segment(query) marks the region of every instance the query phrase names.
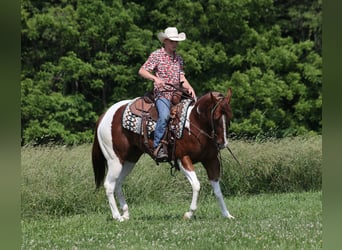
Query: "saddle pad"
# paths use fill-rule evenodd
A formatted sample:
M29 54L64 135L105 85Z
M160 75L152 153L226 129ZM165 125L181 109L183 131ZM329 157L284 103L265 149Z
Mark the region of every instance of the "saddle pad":
M142 121L142 117L132 113L130 109L130 106L134 103L135 99L129 103L128 104L123 113L122 122L122 126L126 129L137 134L143 135ZM181 101L182 105L181 104L182 107L178 114L179 118L180 118L178 123L177 124L173 124L171 125L171 129L175 131L176 138L179 139L181 138L183 133L184 127L187 117L187 112L189 107L192 102L193 101L189 99L185 99ZM156 126L156 121L152 120L149 116L147 119L147 133L149 137L150 137Z

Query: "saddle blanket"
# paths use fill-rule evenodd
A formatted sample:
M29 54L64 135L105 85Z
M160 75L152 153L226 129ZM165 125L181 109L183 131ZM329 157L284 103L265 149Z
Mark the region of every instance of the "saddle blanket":
M142 117L132 113L130 109L130 106L134 103L135 99L129 103L128 104L124 111L122 119L122 126L126 129L137 134L143 135L142 118ZM175 131L176 138L179 139L182 137L183 132L185 123L187 119L187 112L189 107L192 102L193 101L189 99L185 99L181 101L181 107L182 107L177 115L179 118L179 122L175 124L171 124L171 130ZM147 129L147 133L149 137L150 137L156 126L156 122L152 118L148 117L146 121Z

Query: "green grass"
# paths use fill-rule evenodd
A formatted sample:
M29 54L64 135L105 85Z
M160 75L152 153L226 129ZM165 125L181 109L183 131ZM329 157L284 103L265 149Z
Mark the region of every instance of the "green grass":
M236 216L236 220L228 220L221 217L216 201L213 197L202 199L194 220L182 220L182 214L188 207L188 202L175 200L171 203L153 202L131 206L131 218L128 222L119 223L110 219L109 210L104 213L77 214L70 216L42 216L38 218L28 218L22 220L22 228L23 234L22 249L175 249L322 249L322 192L307 192L305 193L270 194L236 197L225 199L232 213Z
M201 190L197 211L193 220L183 222L182 215L188 210L191 199L191 187L182 173L176 171L175 178L170 175L168 163L157 165L147 155L143 156L132 173L127 178L123 187L130 209L130 222L118 223L111 220L108 202L103 188L96 192L91 163L91 144L72 147L54 146L46 147L24 147L21 152L22 170L21 186L22 216L22 249L204 249L320 249L322 245L322 159L321 136L304 138L289 138L259 142L231 141L230 146L242 164L241 168L226 150L222 152L222 170L221 187L230 211L237 219L229 222L222 217L204 169L200 164L196 165L196 171L201 184Z

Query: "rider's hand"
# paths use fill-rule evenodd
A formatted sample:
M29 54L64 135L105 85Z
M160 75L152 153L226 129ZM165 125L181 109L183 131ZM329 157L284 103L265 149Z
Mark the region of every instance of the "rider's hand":
M164 81L156 77L154 80L154 87L158 89L164 86L165 85Z
M196 100L197 98L194 90L191 86L188 90L189 94L193 97L192 98Z

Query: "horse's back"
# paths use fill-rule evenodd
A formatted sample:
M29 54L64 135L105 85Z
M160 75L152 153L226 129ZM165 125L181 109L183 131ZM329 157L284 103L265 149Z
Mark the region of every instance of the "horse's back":
M100 120L99 127L104 126L106 127L106 125L111 124L113 117L118 109L124 105L125 105L131 101L132 100L123 100L114 104L110 107L107 110L104 114L101 121Z
M100 120L96 131L101 149L106 158L107 159L111 158L115 155L113 150L112 143L112 124L114 116L119 109L121 107L129 103L132 100L124 100L114 104L102 115L102 119Z

